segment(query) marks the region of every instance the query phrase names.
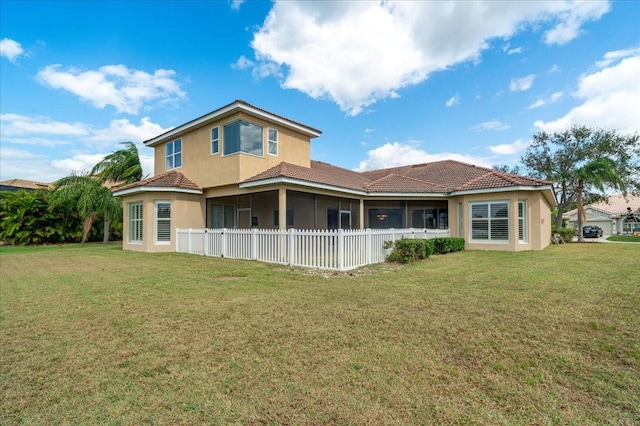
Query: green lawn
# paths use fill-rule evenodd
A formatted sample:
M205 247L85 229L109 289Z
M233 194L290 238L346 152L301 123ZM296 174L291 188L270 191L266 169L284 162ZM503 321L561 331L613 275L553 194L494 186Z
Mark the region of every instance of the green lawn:
M610 241L623 242L636 243L640 243L640 237L638 236L624 235L612 235L606 239Z
M118 244L0 249L0 424L58 425L217 424L487 424L608 424L631 425L640 423L640 289L639 246L632 244L571 244L549 247L545 251L514 253L472 251L432 257L426 261L404 267L381 265L349 274L315 273L259 263L177 254L146 254L122 251Z

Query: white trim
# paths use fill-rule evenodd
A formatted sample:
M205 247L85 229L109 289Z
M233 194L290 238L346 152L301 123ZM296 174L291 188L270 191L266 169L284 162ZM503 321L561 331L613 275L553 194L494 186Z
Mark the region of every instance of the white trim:
M173 192L180 193L199 194L203 194L202 190L189 189L185 188L165 187L157 187L139 186L137 187L115 191L113 192L113 196L117 197L127 195L143 192Z
M210 121L220 118L237 111L242 111L263 119L279 124L285 127L291 128L311 137L316 137L320 136L321 132L306 126L291 121L240 102L234 102L234 103L184 124L153 138L143 142L147 146L152 147L202 125Z
M468 204L469 232L469 242L472 243L507 244L511 243L512 239L512 234L511 230L513 209L512 208L511 203L508 199L506 200L474 201L469 201ZM491 239L491 222L494 220L501 220L505 218L491 218L491 204L506 204L507 208L507 228L506 226L507 234L507 239ZM473 223L474 219L473 214L473 205L487 205L488 218L474 218L488 221L487 222L487 239L473 239ZM519 237L517 234L516 237L519 241Z
M164 155L165 161L165 170L167 171L182 168L183 162L183 147L182 138L178 138L171 141L165 142L165 151ZM179 153L180 157L180 165L178 166L175 165L175 159L177 154L174 146L171 156L173 160L174 166L169 168L167 164L169 156L167 153L167 148L170 144L174 144L179 141L180 143L180 149Z
M129 244L137 244L141 245L144 241L144 202L141 200L136 200L131 202L127 203L127 212L128 216L127 231L128 237L127 239ZM138 231L141 237L140 239L132 239L133 220L135 221L139 227ZM140 217L133 217L132 214L133 207L138 207L138 212L140 213Z
M171 200L154 200L154 245L170 245L172 241L173 206ZM158 204L169 204L169 241L158 241ZM166 221L168 219L161 219Z
M509 187L478 190L457 191L438 193L412 192L374 192L345 188L332 185L313 182L287 177L276 177L250 182L245 182L239 183L239 188L243 189L276 184L289 184L305 186L311 188L322 189L370 197L383 197L387 198L392 197L404 198L417 197L448 198L452 196L478 194L495 193L519 191L543 191L552 187L548 186L534 187L525 186Z
M287 184L298 185L312 188L321 189L363 196L376 197L386 197L384 198L395 197L401 198L416 197L448 198L449 194L445 193L421 193L417 192L403 193L392 193L372 192L347 188L332 185L313 182L287 177L273 177L275 178L264 179L257 181L240 183L238 187L242 189L279 184Z
M221 155L220 152L220 126L212 126L210 129L210 134L211 138L210 145L210 154L213 155ZM218 135L217 139L218 145L218 150L215 152L213 152L213 144L214 140L213 135L213 130L217 128Z
M368 193L364 191L339 187L331 185L311 182L287 177L277 177L251 182L239 183L239 188L243 189L276 184L286 184L299 185L311 188L322 189L358 195L367 195Z
M452 196L463 195L481 194L492 193L506 192L521 191L538 191L551 190L551 186L537 186L539 187L531 186L512 186L510 187L505 187L485 189L470 190L458 191L453 191L448 194Z
M279 133L277 129L272 127L267 127L267 155L273 156L277 157L279 153ZM274 141L276 149L275 150L275 154L270 153L270 144L272 141L269 134L271 130L275 131L276 133L276 137Z

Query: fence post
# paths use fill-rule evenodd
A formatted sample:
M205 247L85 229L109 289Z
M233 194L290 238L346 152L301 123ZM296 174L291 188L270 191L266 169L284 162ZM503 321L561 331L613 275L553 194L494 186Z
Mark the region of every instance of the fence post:
M338 258L337 261L338 265L338 270L342 271L344 267L344 235L343 230L344 229L340 228L338 229L337 242Z
M208 256L209 239L208 236L207 228L204 228L203 241L203 254L204 256Z
M221 233L221 257L223 257L223 258L227 256L227 241L226 228L222 228Z
M288 230L288 242L287 247L288 245L289 263L288 261L289 266L294 266L295 254L295 242L294 231L296 231L292 228Z
M257 230L256 228L252 228L251 233L251 259L253 260L257 260L258 256L257 255Z
M372 229L368 228L365 231L366 243L365 247L366 251L366 261L367 265L372 264L372 235L371 230Z
M187 249L187 253L192 254L192 228L189 228L188 233Z

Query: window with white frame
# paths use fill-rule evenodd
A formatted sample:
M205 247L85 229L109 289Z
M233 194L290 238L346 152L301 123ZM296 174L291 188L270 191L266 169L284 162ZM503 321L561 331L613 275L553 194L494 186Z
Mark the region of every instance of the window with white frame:
M244 153L262 157L263 155L263 128L254 124L240 120L224 126L223 131L223 153L225 156L237 153Z
M220 153L219 152L219 128L214 126L211 130L211 153L212 155Z
M169 142L165 145L166 163L166 170L182 167L182 143L181 139L174 140L176 141Z
M520 242L527 242L527 205L525 200L518 201L518 237Z
M273 155L277 156L278 154L278 131L275 129L270 129L272 128L268 129L268 154Z
M171 203L168 201L155 201L155 243L167 244L171 242Z
M495 202L471 203L471 239L478 241L496 241L500 242L509 240L509 203L505 201Z
M128 240L132 243L142 243L143 239L143 206L142 202L135 202L133 203L129 203L129 235Z

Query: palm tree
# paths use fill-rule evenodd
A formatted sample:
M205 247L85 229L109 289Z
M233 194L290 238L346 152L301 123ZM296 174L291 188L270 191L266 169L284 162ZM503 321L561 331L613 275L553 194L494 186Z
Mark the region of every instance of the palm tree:
M138 150L135 144L131 142L122 142L125 148L115 151L107 156L93 167L90 174L97 177L100 182L105 183L109 182L121 184L126 184L135 182L141 180L143 176L143 171L140 160Z
M573 174L576 182L574 193L577 204L578 222L578 241L583 243L584 239L582 232L583 223L586 222L586 214L583 201L583 196L586 190L590 188L594 188L604 193L607 187L613 189L624 192L626 187L624 182L617 170L615 161L607 157L597 159L585 164L581 167L574 170Z
M90 175L73 173L72 175L63 178L57 181L51 194L52 207L70 202L75 202L77 211L83 220L82 238L81 243L86 242L90 230L94 221L101 215L104 217L104 232L103 243L109 242L110 219L118 216L121 211L121 204L120 199L113 197L111 191L99 181Z

